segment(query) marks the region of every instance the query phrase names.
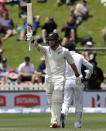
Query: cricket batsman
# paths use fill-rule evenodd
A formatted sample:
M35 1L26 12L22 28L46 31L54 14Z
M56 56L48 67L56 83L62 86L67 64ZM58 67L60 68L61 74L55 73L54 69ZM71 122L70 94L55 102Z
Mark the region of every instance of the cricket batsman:
M68 64L69 64L73 71L75 75L76 79L76 83L80 85L81 83L81 78L74 62L73 58L68 49L65 48L59 45L58 36L58 34L57 33L53 33L49 34L48 39L48 46L42 46L37 44L33 39L32 35L30 34L31 33L27 34L27 39L32 41L31 42L31 43L34 49L39 51L42 52L45 57L46 69L46 73L47 71L45 78L46 91L48 98L48 105L50 106L51 112L51 123L50 128L60 128L61 126L61 113L63 98L62 96L64 87L65 79L65 78L66 60Z
M73 69L71 67L67 62L66 65L66 79L64 93L64 103L62 105L62 112L61 117L62 121L62 125L63 129L65 126L65 122L64 124L65 119L67 116L70 105L70 103L72 102L73 96L75 99L75 122L74 124L75 128L81 128L82 126L82 120L83 104L83 87L84 87L83 83L80 85L79 86L76 82L76 78L77 78L74 73ZM86 60L85 60L83 56L75 52L75 45L72 43L70 42L65 46L68 50L69 48L70 54L73 58L76 66L81 76L81 69L82 65L86 66L87 70L85 70L85 74L86 74L85 78L88 79L89 79L93 72L93 68L92 64L91 64Z

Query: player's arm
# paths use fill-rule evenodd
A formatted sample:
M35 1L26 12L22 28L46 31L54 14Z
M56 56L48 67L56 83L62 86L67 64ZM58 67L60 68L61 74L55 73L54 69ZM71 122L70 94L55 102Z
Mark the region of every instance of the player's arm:
M82 63L87 69L86 71L85 69L85 74L86 74L85 78L88 79L90 78L93 72L93 65L85 59L82 57Z
M73 69L74 72L76 77L76 85L79 85L79 87L82 83L82 75L80 75L77 68L75 64L73 63L74 64L70 64L72 69Z
M74 64L70 64L70 65L74 72L76 77L79 77L80 75L78 72L76 65L73 63Z
M93 72L93 65L85 59L83 57L83 66L84 64L91 73Z
M36 41L34 39L32 35L33 34L28 32L26 35L26 39L28 42L29 40L31 44L34 49L40 51L40 47Z
M76 77L76 84L80 86L82 83L82 75L80 75L76 66L74 62L74 60L72 56L69 51L67 51L66 56L67 61L69 65L70 65L74 72Z
M32 46L35 50L40 51L40 45L34 40L32 40L31 43Z
M74 62L74 60L72 56L68 50L66 52L66 58L69 65L70 65L74 72L76 77L79 77L80 74L79 74L76 66Z
M39 44L38 44L36 40L35 41L31 33L27 33L26 36L26 40L30 41L31 42L31 46L36 50L42 52L45 56L47 51L47 50L46 46L42 46Z

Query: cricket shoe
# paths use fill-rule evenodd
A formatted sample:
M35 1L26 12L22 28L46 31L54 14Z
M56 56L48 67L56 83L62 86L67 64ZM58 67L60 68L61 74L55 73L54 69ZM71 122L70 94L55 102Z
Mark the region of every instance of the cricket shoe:
M82 123L80 122L75 122L74 124L75 128L81 128L82 127Z
M62 128L65 128L65 117L66 117L62 112L61 116Z
M58 122L54 122L51 126L50 124L50 128L60 128L60 126L56 123Z

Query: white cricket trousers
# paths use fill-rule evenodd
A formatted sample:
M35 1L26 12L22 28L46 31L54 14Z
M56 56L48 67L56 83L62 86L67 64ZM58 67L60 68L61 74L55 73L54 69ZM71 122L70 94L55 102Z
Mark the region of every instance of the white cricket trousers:
M83 85L79 87L78 85L77 87L75 80L69 79L67 80L66 80L64 92L64 101L62 105L62 114L63 112L66 116L68 114L69 108L73 99L75 100L75 112L82 112L83 110Z
M51 111L51 124L54 124L52 123L57 122L58 125L61 126L61 121L60 119L62 106L63 98L62 94L63 96L64 81L65 81L64 76L55 76L51 78L46 78L45 81L46 89L46 93L48 97L48 106L50 107Z

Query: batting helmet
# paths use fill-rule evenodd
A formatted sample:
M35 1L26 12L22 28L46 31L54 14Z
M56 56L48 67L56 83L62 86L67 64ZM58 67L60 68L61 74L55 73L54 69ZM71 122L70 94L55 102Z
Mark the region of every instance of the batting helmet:
M75 44L70 41L65 45L65 49L66 48L70 51L71 51L75 50L75 46L76 48Z
M49 34L47 39L50 40L58 40L58 34L56 33L51 33Z

